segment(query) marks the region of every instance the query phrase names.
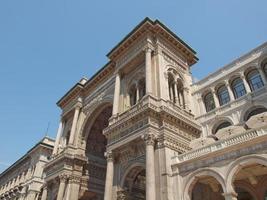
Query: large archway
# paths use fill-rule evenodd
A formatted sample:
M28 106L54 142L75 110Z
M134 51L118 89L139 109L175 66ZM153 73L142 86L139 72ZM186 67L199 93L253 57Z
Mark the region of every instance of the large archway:
M237 194L237 199L240 200L261 200L265 198L266 185L265 180L267 180L267 159L263 157L252 155L253 156L248 156L237 160L230 166L230 170L228 173L227 185L231 185L234 189Z
M213 199L220 200L224 200L224 196L223 195L226 191L225 182L223 176L219 173L215 171L212 169L200 169L191 174L190 176L185 179L184 191L183 198L186 200L215 200Z
M146 174L144 166L140 165L135 165L137 166L132 167L128 170L127 170L125 175L123 178L121 186L122 188L118 193L117 195L119 199L136 200L145 200L146 196L146 189L145 191L146 185Z
M112 114L112 106L110 104L106 104L99 106L89 117L83 130L83 135L85 139L86 145L85 155L88 159L88 165L84 166L84 170L83 175L88 178L88 191L85 192L82 198L88 200L103 199L103 193L105 185L106 167L106 160L104 154L106 151L107 140L103 134L103 130L107 127L109 123L109 119Z
M213 199L220 200L224 200L223 194L223 190L219 182L214 178L210 176L200 176L202 177L198 177L192 189L191 196L191 200L215 200Z

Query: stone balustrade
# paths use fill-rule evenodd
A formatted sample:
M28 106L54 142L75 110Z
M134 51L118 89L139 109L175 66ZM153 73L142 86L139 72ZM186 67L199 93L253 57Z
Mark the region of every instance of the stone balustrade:
M219 151L232 146L247 142L253 139L261 137L266 137L267 135L267 127L255 130L249 130L240 134L234 135L230 137L223 140L220 140L204 147L189 151L189 152L179 155L175 156L171 159L173 164L177 164L191 160L195 159L199 159L201 157L213 152Z

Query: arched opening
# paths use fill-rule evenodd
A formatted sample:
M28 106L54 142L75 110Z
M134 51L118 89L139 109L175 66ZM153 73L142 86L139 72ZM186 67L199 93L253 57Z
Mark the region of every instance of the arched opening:
M216 126L215 126L213 130L213 134L215 134L221 129L228 127L232 125L233 124L228 121L223 121L220 123Z
M96 198L103 199L103 193L105 185L106 167L106 160L104 154L106 151L107 140L103 134L103 129L107 127L109 123L109 119L112 115L112 105L103 105L93 113L92 116L87 122L84 128L84 135L86 139L86 148L85 153L88 159L88 165L84 166L84 170L83 175L88 177L88 191L86 191L81 199L92 200Z
M124 178L122 186L122 188L118 193L117 195L121 198L118 199L128 199L141 200L145 200L146 196L146 190L145 192L146 184L146 175L144 167L140 166L135 166L130 170Z
M249 85L251 89L251 91L257 90L258 89L264 86L262 79L259 73L255 68L254 70L252 70L247 74L247 78Z
M231 85L232 85L232 89L234 93L234 95L236 99L240 97L245 95L246 94L246 90L243 82L242 79L238 78L237 78L235 79L234 79Z
M130 106L132 106L136 104L137 102L137 89L135 84L133 84L130 88L129 92L130 102Z
M257 107L255 107L248 110L244 116L244 121L248 121L252 116L265 112L267 112L267 109L265 107L261 106Z
M244 188L240 187L236 187L235 190L238 196L238 200L257 200L255 199L254 199L252 195L251 195L249 191L248 191Z
M219 87L217 91L217 95L219 100L219 102L221 106L228 103L230 100L230 98L227 87L224 85L223 85Z
M254 155L246 156L236 160L230 166L226 176L227 178L226 185L232 188L235 193L237 193L237 200L260 200L265 198L265 194L267 183L266 185L267 175L267 160L265 157Z
M266 180L267 176L267 167L264 165L256 163L252 163L254 164L245 165L240 169L238 169L234 176L233 180L233 184L235 191L237 194L237 199L240 200L259 200L261 195L260 192L262 187L261 183L260 185L261 180Z
M174 89L175 84L173 75L170 73L168 73L168 84L169 94L169 98L174 104L175 102L175 87Z
M224 200L223 194L223 190L221 185L220 184L214 177L210 176L199 176L201 177L197 177L195 182L192 188L191 193L191 200L204 200L202 199L209 200L215 200L213 199L220 200Z
M203 101L205 105L206 111L207 112L211 111L211 110L215 109L215 104L213 96L211 92L209 92L203 97Z

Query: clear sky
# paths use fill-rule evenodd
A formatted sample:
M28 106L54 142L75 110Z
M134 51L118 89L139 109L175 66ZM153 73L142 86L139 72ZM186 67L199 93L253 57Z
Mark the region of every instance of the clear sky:
M49 122L50 126L48 132L48 136L55 137L59 119L60 111L56 104L57 100L83 76L90 77L107 62L106 54L130 31L142 20L147 16L161 21L193 48L197 51L200 60L192 69L194 76L199 79L255 47L267 41L267 14L266 10L267 4L266 0L183 0L136 0L132 1L122 0L44 0L0 0L0 125L0 172L10 165L20 157L44 136Z

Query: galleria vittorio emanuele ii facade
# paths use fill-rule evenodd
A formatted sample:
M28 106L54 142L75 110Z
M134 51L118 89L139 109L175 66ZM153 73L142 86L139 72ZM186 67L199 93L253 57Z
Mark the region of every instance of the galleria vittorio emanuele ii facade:
M267 42L261 45L197 82L193 83L190 67L198 61L195 51L159 21L146 18L107 54L110 61L89 79L83 78L66 93L57 103L62 112L57 135L55 140L45 137L20 159L0 175L0 200L225 200L267 200Z

